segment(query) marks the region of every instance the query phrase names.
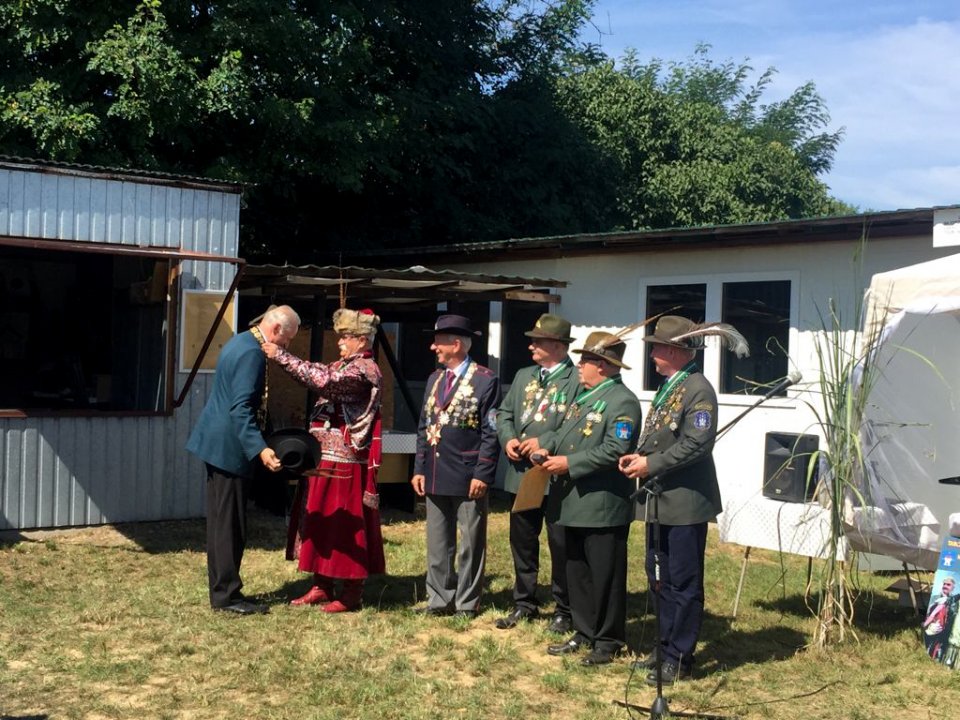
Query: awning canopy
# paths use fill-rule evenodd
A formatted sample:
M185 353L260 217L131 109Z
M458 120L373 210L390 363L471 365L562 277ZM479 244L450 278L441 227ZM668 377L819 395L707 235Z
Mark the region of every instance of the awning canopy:
M445 270L433 270L419 265L404 269L376 269L346 266L247 265L239 283L240 294L289 297L323 295L339 297L343 294L347 304L354 300L393 306L397 309L411 308L421 304L433 305L445 301L520 301L544 303L560 303L560 296L549 290L567 286L565 281L550 279L475 274Z

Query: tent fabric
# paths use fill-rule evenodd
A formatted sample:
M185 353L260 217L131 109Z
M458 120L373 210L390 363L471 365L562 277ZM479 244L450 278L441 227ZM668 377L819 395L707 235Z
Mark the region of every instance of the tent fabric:
M960 254L875 275L866 296L862 348L870 349L871 382L865 417L860 436L865 459L863 477L856 478L857 490L846 493L843 517L847 539L853 549L888 556L927 569L936 570L942 530L950 531L950 513L960 508L960 486L941 483L942 479L960 476L960 365L956 360L960 355Z

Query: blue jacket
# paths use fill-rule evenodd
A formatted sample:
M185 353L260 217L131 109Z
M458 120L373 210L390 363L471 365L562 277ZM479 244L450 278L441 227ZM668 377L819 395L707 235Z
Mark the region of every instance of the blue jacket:
M254 336L248 331L232 337L223 347L218 360L211 394L187 442L186 449L220 470L242 477L253 477L253 461L267 445L256 421L257 411L260 407L265 385L266 358Z
M418 432L414 474L425 475L425 490L427 494L467 497L471 479L476 478L490 485L494 482L500 447L496 432L496 411L501 399L499 379L492 371L471 361L474 368L470 380L458 379L445 402L440 401L438 379L442 378L441 371L435 371L427 381L426 392Z

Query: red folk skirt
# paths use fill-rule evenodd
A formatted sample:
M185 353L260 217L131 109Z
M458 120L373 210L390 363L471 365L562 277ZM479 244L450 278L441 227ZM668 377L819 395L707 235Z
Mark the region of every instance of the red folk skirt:
M376 468L368 468L366 463L340 463L322 460L318 468L319 475L312 475L300 481L293 504L288 532L287 559L298 559L298 570L341 579L362 579L371 574L385 573L385 563L379 510L363 504L363 492L376 494Z

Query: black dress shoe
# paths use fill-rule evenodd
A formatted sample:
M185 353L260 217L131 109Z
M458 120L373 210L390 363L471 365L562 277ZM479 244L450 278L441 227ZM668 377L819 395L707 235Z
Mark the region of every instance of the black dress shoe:
M547 654L557 656L579 652L583 649L587 649L591 646L587 641L579 639L575 636L564 643L556 644L552 644L547 647Z
M656 660L656 656L654 652L653 652L633 662L630 666L635 670L651 670L655 668L657 664Z
M581 659L581 665L588 666L597 666L611 663L618 655L620 653L594 649L587 655Z
M685 668L677 664L670 661L665 661L661 667L661 681L663 685L672 684L684 678L689 678L692 674L690 668ZM657 685L656 667L648 673L646 680L647 684L653 686Z
M528 620L537 618L540 612L535 608L531 608L516 606L510 614L502 618L496 619L495 626L499 629L513 629L522 620L526 619Z
M212 608L216 611L228 612L243 616L259 614L267 614L269 611L269 607L265 605L253 603L246 600L239 600L228 605Z
M570 616L559 614L555 614L552 619L547 629L549 632L563 635L569 633L572 629L572 620Z

